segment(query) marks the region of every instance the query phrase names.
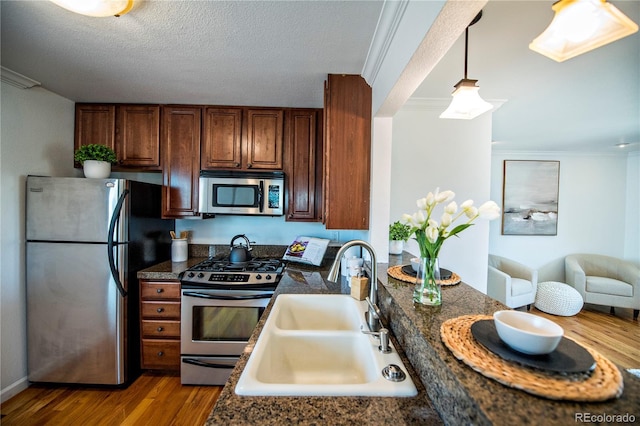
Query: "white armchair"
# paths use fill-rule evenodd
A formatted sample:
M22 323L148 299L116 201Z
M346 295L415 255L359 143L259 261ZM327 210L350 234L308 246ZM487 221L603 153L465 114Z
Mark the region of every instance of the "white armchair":
M637 321L640 310L640 269L630 262L613 257L595 254L573 254L565 257L565 266L566 282L577 290L581 295L585 303L611 306L611 312L614 313L614 307L633 308L633 318Z
M527 305L527 310L529 310L532 303L534 303L537 289L538 271L515 261L499 256L490 254L488 261L487 295L501 302L511 308L515 308Z

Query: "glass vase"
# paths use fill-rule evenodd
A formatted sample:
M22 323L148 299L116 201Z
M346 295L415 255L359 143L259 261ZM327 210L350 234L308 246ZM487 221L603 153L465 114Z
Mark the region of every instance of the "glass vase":
M438 306L442 303L440 270L439 267L438 258L429 258L421 257L416 276L416 284L413 297L414 302L426 305Z

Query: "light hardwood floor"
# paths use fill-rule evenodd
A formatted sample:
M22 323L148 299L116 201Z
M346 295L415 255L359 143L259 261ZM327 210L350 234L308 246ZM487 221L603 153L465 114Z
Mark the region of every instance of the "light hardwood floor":
M202 425L213 408L222 388L213 386L181 386L179 377L146 372L127 389L119 390L40 386L34 385L2 404L0 424L4 426L18 425L22 426L41 425L152 425L156 426L173 425ZM532 307L531 312L551 319L563 327L567 336L586 346L592 347L622 368L640 368L640 321L632 321L632 310L618 308L615 315L610 315L608 307L587 305L577 316L563 317L546 314Z
M0 422L2 426L18 425L23 426L48 425L81 426L152 425L156 426L173 425L183 425L188 426L204 424L222 390L222 386L181 386L179 375L174 374L146 372L126 389L115 389L34 385L2 404Z
M531 313L543 316L552 320L564 328L565 336L572 338L576 341L597 351L620 367L627 369L640 369L640 321L634 321L632 309L616 308L614 316L609 313L609 307L596 305L586 304L582 310L575 316L565 317L547 314L532 307Z

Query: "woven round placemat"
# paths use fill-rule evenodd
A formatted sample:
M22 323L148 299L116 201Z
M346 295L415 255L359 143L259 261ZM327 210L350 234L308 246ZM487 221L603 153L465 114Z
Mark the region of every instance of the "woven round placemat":
M397 265L388 268L387 272L390 276L394 278L402 281L414 283L416 278L415 275L409 275L403 272L402 269L404 265ZM453 272L450 278L446 280L441 280L441 285L443 286L456 285L460 283L461 279L459 275Z
M590 373L559 374L527 367L503 359L488 350L475 340L471 332L471 325L478 320L493 319L489 315L470 315L447 320L441 326L441 339L453 354L457 358L481 374L509 387L519 389L531 394L555 400L563 400L587 402L603 401L618 397L622 394L624 385L621 373L613 363L592 349L585 347L596 360L596 368Z

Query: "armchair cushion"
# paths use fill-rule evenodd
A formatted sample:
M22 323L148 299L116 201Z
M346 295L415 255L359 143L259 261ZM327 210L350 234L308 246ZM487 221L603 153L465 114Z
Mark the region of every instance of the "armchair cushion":
M518 278L513 278L512 276L511 283L511 296L518 296L534 292L533 285L531 281Z
M586 292L608 294L629 297L633 297L633 288L630 284L615 279L596 276L586 276Z

